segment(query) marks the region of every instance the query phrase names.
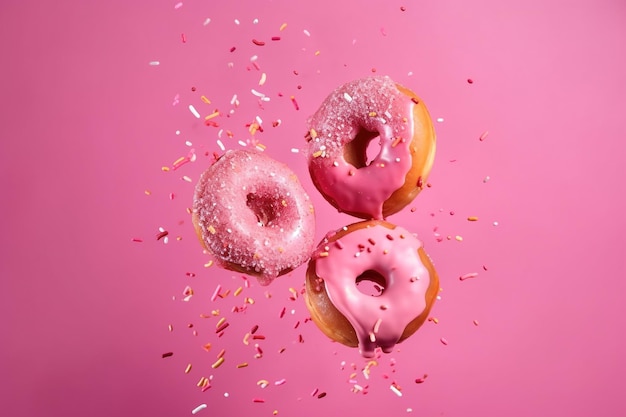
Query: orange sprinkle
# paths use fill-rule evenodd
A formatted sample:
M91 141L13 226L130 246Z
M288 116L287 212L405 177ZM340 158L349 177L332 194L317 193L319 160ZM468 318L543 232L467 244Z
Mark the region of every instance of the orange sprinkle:
M321 252L319 255L319 257L327 257L329 256L329 252L328 252L324 251L326 252Z
M216 362L211 365L212 368L215 369L219 367L223 364L225 360L224 357L220 357Z
M246 362L242 363L241 363L237 365L237 368L243 368L248 366L248 363Z
M223 317L217 322L216 327L217 328L218 328L227 320L225 319L227 318Z
M207 104L211 104L211 102L206 96L202 95L201 98L202 101Z
M237 296L242 292L243 288L244 287L239 286L241 287L237 288L233 294L233 296Z
M320 51L318 49L315 53L315 57L316 56L320 55Z
M144 191L145 195L149 195L147 196L151 195L151 191L147 190Z
M204 265L205 268L211 267L213 263L212 259L211 261L210 261L205 264Z
M471 216L466 219L469 221L477 221L478 219L478 217L472 216Z
M170 171L169 167L165 166L162 166L161 169L163 172L168 172Z
M197 384L198 387L202 387L206 384L208 383L208 379L205 377L201 377Z
M208 230L211 234L215 234L216 232L215 228L211 225L209 225Z
M192 367L192 365L190 364L188 364L184 372L186 374L187 374L191 371Z
M319 150L321 151L317 151L313 153L313 157L316 158L322 155L323 151Z
M393 147L395 147L402 141L402 137L398 137L392 142L391 146Z
M287 27L287 23L283 23L280 27L280 29L278 30L282 31Z
M220 112L216 110L217 111L215 111L211 114L205 117L205 120L209 120L219 115L220 113Z

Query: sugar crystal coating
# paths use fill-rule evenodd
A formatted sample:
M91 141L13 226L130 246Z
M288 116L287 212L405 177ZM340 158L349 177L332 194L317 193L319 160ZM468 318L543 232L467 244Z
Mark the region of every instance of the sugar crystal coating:
M213 254L220 265L228 269L239 270L257 276L261 285L267 285L275 278L297 267L308 260L314 245L314 232L315 222L312 203L293 172L283 164L259 152L242 150L227 152L203 173L195 189L193 205L193 213L203 243Z

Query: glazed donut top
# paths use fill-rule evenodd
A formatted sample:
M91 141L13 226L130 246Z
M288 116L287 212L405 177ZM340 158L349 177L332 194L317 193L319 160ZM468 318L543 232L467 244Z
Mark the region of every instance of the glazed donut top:
M328 96L316 113L309 119L309 169L313 180L320 191L332 199L343 211L367 213L374 219L383 219L383 203L403 184L412 164L409 146L413 138L414 126L413 108L415 104L409 97L401 93L389 77L376 76L350 82L340 87ZM344 153L346 145L365 131L369 140L379 134L381 150L369 165L360 167L346 160Z
M426 309L426 293L430 283L430 274L419 257L418 249L422 247L422 241L406 230L397 226L393 230L377 224L371 227L356 229L326 246L320 245L314 256L316 275L322 279L331 302L348 320L355 330L359 343L359 350L364 357L372 357L377 346L387 353L391 351L402 335L407 325ZM367 295L358 289L356 283L359 277L366 276L373 271L386 280L382 293L378 296Z
M242 150L227 152L203 173L196 187L193 210L197 217L203 243L218 259L222 264L228 263L236 265L242 270L257 276L261 285L267 285L276 277L295 268L308 260L314 247L314 234L315 224L313 207L308 196L289 167L259 152Z

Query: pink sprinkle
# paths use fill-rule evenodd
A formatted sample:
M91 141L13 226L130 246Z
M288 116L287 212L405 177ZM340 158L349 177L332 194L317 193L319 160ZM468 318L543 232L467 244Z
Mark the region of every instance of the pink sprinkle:
M264 46L265 44L265 42L254 39L252 41L255 45L260 46Z
M489 133L490 132L487 131L483 132L479 138L480 141L484 141L487 137Z
M278 380L274 382L274 385L278 386L279 385L283 385L286 381L287 380L283 378L283 379Z
M473 324L476 326L480 325L479 324L478 320L473 320Z
M463 281L467 279L473 278L479 275L477 274L479 273L474 272L473 273L469 273L461 276L459 278L460 281Z
M131 241L134 242L140 243L144 241L143 240L139 238L132 238Z
M311 396L315 396L318 392L319 391L318 388L316 388L312 391Z
M294 96L292 96L290 97L295 109L298 110L299 110L299 107L297 102Z
M182 43L186 43L186 38L184 33L181 33L181 37Z
M211 298L211 301L215 301L219 295L219 293L221 290L221 286L222 285L218 284Z
M440 340L440 342L444 345L448 345L448 341L444 338L442 337Z
M182 2L178 2L174 7L176 9L178 9L183 6L183 3Z
M487 265L484 265L482 266L483 270L487 271L489 269L485 266Z

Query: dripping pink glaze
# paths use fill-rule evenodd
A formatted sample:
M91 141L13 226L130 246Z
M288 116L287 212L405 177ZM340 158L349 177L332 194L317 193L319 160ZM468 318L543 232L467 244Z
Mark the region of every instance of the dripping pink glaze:
M380 225L376 225L368 228L357 229L339 239L340 245L322 245L318 250L328 252L328 256L315 258L315 269L317 276L323 280L328 296L333 304L348 320L355 330L358 338L360 352L365 357L372 357L377 346L387 353L391 352L409 323L422 313L426 307L426 292L430 283L430 274L419 257L418 250L422 245L421 241L405 229L398 227L392 230ZM374 270L386 278L386 286L380 296L372 296L361 293L356 286L356 278L367 270ZM370 338L379 319L381 320L373 342Z
M285 165L257 151L229 151L204 172L196 186L192 211L197 217L203 241L223 267L226 262L233 263L257 276L261 285L267 285L279 275L297 267L308 260L314 245L315 218L310 200L294 173ZM264 225L260 223L260 218L265 218ZM267 222L267 216L274 218Z
M403 185L412 163L409 147L413 136L413 111L414 103L397 89L395 83L387 77L377 76L350 82L340 87L329 95L309 121L309 129L314 129L317 136L309 141L309 169L314 182L321 192L334 200L339 210L356 213L364 213L375 219L383 219L383 204L395 191ZM344 159L344 146L354 139L360 130L365 130L379 133L381 150L369 165L358 169ZM402 138L396 145L392 146L398 137ZM374 111L377 116L369 116Z

